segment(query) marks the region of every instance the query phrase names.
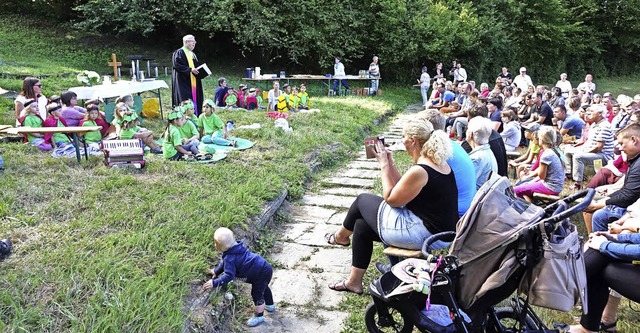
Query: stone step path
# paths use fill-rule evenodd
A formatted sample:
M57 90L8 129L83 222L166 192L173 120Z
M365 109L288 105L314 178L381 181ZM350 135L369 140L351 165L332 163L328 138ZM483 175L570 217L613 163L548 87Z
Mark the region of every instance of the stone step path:
M347 294L330 291L326 285L340 280L348 275L351 265L351 247L332 246L326 243L324 235L336 231L342 223L346 215L346 211L358 194L365 192L373 192L373 188L379 178L379 167L377 161L365 159L364 149L346 168L320 181L321 187L317 193L308 193L291 208L291 222L285 225L281 237L276 243L271 254L274 270L271 286L277 309L275 313L265 313L266 321L259 326L248 330L252 332L293 332L336 333L341 331L348 313L339 310L338 306ZM418 104L409 108L395 119L384 134L387 141L401 142L402 130L404 125L414 114L422 109Z

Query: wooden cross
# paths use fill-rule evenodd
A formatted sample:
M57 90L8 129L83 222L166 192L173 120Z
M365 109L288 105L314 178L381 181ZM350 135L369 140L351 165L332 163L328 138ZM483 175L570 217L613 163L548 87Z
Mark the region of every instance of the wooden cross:
M116 54L114 53L111 54L112 62L107 63L109 67L113 67L115 81L119 79L118 74L118 67L122 65L122 63L117 61L116 58Z

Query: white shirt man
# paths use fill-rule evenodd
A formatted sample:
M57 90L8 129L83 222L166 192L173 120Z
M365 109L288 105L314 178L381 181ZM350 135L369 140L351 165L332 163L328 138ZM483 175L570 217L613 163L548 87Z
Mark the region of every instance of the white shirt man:
M454 71L454 81L457 82L466 82L467 80L467 73L465 69L461 67L461 63L457 63L456 68Z
M557 82L555 86L561 89L562 95L565 99L567 99L572 88L570 81L567 80L567 74L563 72L560 76L560 80L558 81Z
M591 93L595 92L596 88L596 84L592 82L593 78L591 74L587 74L585 78L585 82L580 83L578 86L578 91L583 90L588 93L591 92Z
M533 86L533 84L531 78L526 73L526 68L521 66L520 71L520 75L516 76L514 80L513 79L513 84L519 88L523 91L527 91L529 85Z

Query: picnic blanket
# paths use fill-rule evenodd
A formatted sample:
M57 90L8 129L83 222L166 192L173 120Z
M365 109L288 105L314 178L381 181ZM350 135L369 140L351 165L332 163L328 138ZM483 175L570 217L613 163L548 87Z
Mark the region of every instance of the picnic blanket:
M198 147L199 150L205 152L203 151L210 152L207 150L212 148L216 151L222 151L241 150L245 150L253 147L254 143L252 141L245 139L233 137L228 137L227 140L235 140L237 144L236 147L228 146L224 146L213 144L207 144L201 143Z
M187 160L187 162L192 163L198 163L205 164L214 163L223 159L227 157L227 155L225 151L216 151L213 153L211 153L212 155L210 159L199 160L193 159ZM202 150L200 151L204 152L206 151Z

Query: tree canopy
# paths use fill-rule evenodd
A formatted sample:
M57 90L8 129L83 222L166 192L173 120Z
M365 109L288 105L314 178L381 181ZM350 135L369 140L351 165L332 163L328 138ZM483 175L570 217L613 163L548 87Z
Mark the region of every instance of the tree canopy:
M375 0L365 1L339 0L284 2L257 0L39 0L30 1L10 0L0 7L18 9L68 22L81 29L119 35L171 39L179 42L181 35L192 33L199 37L199 50L215 49L222 54L233 51L247 58L247 65L258 63L276 65L280 68L305 68L311 71L330 69L333 55L341 55L354 72L359 68L367 68L373 54L379 55L385 79L404 80L418 73L422 64L431 67L437 62L445 62L445 67L454 59L460 60L473 79L492 80L502 66L515 68L526 66L536 81L554 81L561 71L580 76L587 72L597 75L620 75L636 71L635 63L640 59L640 26L634 23L640 15L640 0L549 0L542 2L534 0L484 0L468 1L446 0Z

